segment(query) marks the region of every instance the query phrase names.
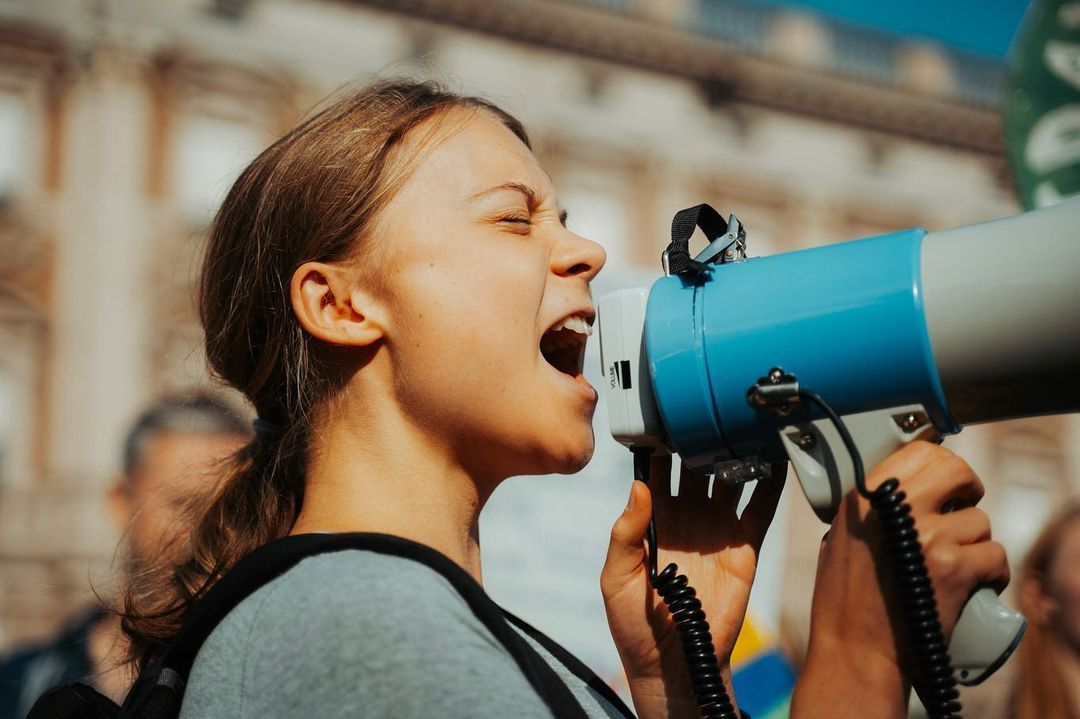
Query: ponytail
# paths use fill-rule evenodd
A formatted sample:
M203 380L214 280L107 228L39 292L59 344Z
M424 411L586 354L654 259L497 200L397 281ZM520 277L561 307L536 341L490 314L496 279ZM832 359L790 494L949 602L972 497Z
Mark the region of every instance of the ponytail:
M209 497L193 498L185 512L195 523L188 545L180 550L181 562L175 565L176 551L163 551L166 561L135 568L128 581L120 625L130 641L129 658L140 668L157 656L171 641L180 628L188 606L206 592L208 588L241 558L262 545L288 534L295 522L303 502L304 484L303 464L307 433L301 424L278 436L257 432L250 442L226 461L227 475L218 492Z

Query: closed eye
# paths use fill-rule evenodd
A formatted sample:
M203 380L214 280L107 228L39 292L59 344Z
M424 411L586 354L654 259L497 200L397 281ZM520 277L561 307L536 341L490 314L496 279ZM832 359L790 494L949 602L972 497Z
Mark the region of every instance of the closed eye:
M520 215L511 215L498 218L498 222L504 223L515 224L525 226L531 226L532 222L530 216Z

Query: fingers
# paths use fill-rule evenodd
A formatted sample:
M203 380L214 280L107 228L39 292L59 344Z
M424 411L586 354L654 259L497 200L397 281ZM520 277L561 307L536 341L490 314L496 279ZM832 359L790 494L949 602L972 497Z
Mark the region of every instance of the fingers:
M962 459L946 448L926 441L915 441L890 455L871 471L867 478L868 487L875 488L888 478L893 477L898 479L915 513L937 513L950 506L971 507L980 502L985 490L983 483L971 467Z
M922 543L928 545L941 541L962 545L972 544L989 541L991 537L991 524L989 516L981 508L969 507L947 514L931 513L917 517L916 528Z
M932 512L940 512L948 505L963 507L973 507L981 500L985 492L985 488L981 480L966 461L944 448L938 448L936 455L904 488L908 495L908 499L915 511Z
M1005 589L1011 578L1006 552L1002 544L996 542L988 541L964 547L965 562L969 562L975 586L990 585L999 593Z
M889 455L869 472L866 479L869 490L873 490L884 481L891 477L897 478L903 483L905 478L910 478L919 474L922 470L939 456L938 451L942 447L925 441L914 441Z
M1007 585L1011 576L1005 551L1001 544L990 540L991 530L989 516L978 508L971 507L947 514L930 513L916 519L916 528L924 548L925 561L932 580L943 624L949 633L961 610L975 589L981 586L990 586L1000 593Z
M652 504L649 488L639 481L633 481L631 487L627 507L614 523L611 534L607 556L601 575L601 589L605 598L613 596L634 579L641 570L645 559L645 536L652 511Z
M986 541L973 544L960 546L945 542L930 546L924 553L926 564L934 585L935 593L944 606L950 605L961 606L978 586L990 585L1000 592L1006 587L1010 579L1010 572L1004 547L998 542Z

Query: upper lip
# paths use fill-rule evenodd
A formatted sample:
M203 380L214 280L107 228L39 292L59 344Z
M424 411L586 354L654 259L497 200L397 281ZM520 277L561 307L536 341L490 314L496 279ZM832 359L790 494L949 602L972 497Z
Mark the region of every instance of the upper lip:
M570 311L562 315L557 319L549 324L544 331L544 334L558 325L571 317L578 316L582 316L590 327L594 325L596 314L595 308L589 304Z

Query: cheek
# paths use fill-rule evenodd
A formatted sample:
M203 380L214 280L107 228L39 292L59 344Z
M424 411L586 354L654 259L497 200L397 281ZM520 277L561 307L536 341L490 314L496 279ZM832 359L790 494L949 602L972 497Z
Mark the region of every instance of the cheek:
M1054 622L1063 633L1074 643L1080 644L1080 567L1060 567L1054 573L1047 592L1053 599L1057 610L1051 615Z
M395 310L399 349L408 354L407 374L411 379L471 386L479 385L496 394L512 393L510 378L523 366L527 354L538 353L537 315L543 296L546 267L533 252L488 257L486 263L474 252L462 252L459 257L432 258L409 273L405 292L396 293Z
M395 294L395 340L397 390L400 401L426 424L442 426L448 434L475 439L489 454L500 447L518 459L512 461L514 473L577 472L590 460L594 446L590 410L581 402L565 395L539 354L539 320L549 271L547 259L539 248L522 245L479 262L474 257L432 258L410 269L408 284ZM508 238L508 242L528 241Z

